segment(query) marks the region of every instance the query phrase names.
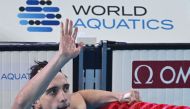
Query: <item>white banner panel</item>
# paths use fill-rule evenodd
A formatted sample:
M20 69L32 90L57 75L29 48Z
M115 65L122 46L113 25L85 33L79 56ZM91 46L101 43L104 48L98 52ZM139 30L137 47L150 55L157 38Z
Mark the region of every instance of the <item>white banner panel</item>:
M190 74L189 64L190 58L189 53L190 55L190 50L121 50L115 50L117 51L113 51L113 63L112 86L112 90L115 91L120 91L125 92L131 89L132 88L134 88L140 91L140 95L143 101L145 101L155 103L163 103L179 105L183 105L190 106L189 101L190 101L190 97L187 95L190 95L190 90L189 86ZM163 84L158 84L160 82Z
M14 101L14 99L18 92L29 79L30 68L33 64L34 66L34 60L42 61L47 60L48 60L54 55L55 51L1 51L0 54L0 109L10 109L11 107L11 105ZM68 80L71 85L70 87L70 91L72 91L72 61L68 62L65 67L62 68L63 72L65 72L68 77Z
M190 34L189 28L190 22L190 0L54 0L50 1L32 0L2 0L0 6L0 11L1 15L0 20L0 41L16 41L39 42L45 41L48 42L55 42L59 40L60 32L59 21L64 20L67 18L72 19L74 23L74 26L79 28L79 37L96 37L98 42L101 40L109 40L127 42L139 42L144 43L149 42L153 43L166 42L170 43L173 42L178 42L185 43L190 42L189 36Z

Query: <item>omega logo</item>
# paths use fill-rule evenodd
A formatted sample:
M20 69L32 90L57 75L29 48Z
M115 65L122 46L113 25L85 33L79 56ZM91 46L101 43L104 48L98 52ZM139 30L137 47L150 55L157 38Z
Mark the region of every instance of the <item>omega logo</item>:
M136 84L142 84L138 77L138 72L140 68L144 67L148 68L149 72L149 77L145 84L152 84L153 82L152 78L153 76L153 71L151 67L147 65L142 65L138 66L135 70L135 78L137 80L133 82Z
M183 66L180 66L179 71L174 68L175 67L169 66L163 66L159 71L161 72L153 72L153 68L148 65L140 65L136 67L134 71L134 84L142 84L138 75L139 75L139 70L142 68L147 68L149 73L147 81L146 80L145 84L154 84L152 83L156 81L154 80L153 79L154 73L159 73L159 78L163 84L179 84L180 80L182 79L184 83L187 83L188 77L190 77L190 66L188 69L186 73L184 71L182 67ZM164 75L168 75L166 74L170 73L170 76L172 73L172 77L169 80L164 77ZM167 72L168 70L169 72Z

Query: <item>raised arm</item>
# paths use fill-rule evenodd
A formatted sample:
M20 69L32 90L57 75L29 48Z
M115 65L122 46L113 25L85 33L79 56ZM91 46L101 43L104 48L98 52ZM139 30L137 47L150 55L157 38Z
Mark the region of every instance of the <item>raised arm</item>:
M67 19L65 23L65 27L62 22L61 25L61 36L59 45L59 49L45 67L41 70L40 69L40 73L37 74L30 80L28 82L21 90L16 97L16 98L12 107L12 109L29 109L36 100L44 93L47 88L49 84L62 67L71 59L77 56L79 53L82 46L82 44L80 44L76 47L75 41L77 34L78 30L76 27L73 33L72 29L73 23Z

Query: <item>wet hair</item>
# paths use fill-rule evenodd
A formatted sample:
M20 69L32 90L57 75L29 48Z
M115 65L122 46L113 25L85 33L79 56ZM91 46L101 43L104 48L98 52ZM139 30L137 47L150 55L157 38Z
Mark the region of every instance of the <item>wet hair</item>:
M32 79L38 72L40 70L45 67L48 63L47 61L34 61L35 63L35 65L31 66L30 70L31 69L30 75L30 79ZM61 73L61 68L60 71Z
M31 69L30 75L30 79L31 79L37 74L39 70L45 67L48 63L47 61L34 61L35 63L35 65L31 66L30 70Z

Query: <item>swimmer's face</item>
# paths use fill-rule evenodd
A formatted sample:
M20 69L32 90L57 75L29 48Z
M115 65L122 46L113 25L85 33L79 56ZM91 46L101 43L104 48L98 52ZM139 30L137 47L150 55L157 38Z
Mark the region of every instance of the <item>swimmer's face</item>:
M40 97L39 101L41 106L39 106L43 108L41 109L66 109L70 107L70 98L69 89L69 85L67 81L67 77L62 73L59 72L52 81L49 85L44 94Z

